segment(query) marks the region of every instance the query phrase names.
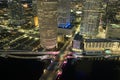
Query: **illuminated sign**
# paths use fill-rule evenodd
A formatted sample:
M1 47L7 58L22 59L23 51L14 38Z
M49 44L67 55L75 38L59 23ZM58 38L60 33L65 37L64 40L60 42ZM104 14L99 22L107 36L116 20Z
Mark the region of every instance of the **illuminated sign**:
M72 24L71 26L70 22L66 23L62 23L58 25L58 28L63 28L68 29L72 28Z

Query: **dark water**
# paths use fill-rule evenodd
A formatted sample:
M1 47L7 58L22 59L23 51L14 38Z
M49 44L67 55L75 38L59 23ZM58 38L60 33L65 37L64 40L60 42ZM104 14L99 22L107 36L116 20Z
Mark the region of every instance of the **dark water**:
M61 79L64 80L120 80L120 62L118 61L107 60L101 61L94 61L82 60L82 61L80 60L75 62L76 63L70 63L74 61L69 60L69 61L65 68L64 69L63 75L62 75Z
M63 80L120 80L120 62L118 61L107 61L109 60L101 61L94 61L82 60L82 61L80 60L73 62L73 60L68 60L68 62L66 66L65 66L63 70L63 74L60 79ZM42 73L44 68L46 67L44 62L42 62L38 60L28 60L14 59L10 59L0 58L0 80L38 80L40 77Z
M0 80L38 80L42 73L44 67L44 63L40 62L41 61L31 60L27 60L13 59L8 59L0 58Z

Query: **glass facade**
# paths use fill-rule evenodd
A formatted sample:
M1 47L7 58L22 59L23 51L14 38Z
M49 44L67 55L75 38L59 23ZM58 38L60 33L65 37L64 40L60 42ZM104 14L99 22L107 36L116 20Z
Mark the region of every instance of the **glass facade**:
M58 18L57 19L58 23L58 27L61 28L69 28L70 26L69 27L70 23L70 0L59 0L58 3L59 3L58 6Z
M80 31L81 34L88 37L95 37L96 36L98 32L99 22L100 12L101 4L101 0L96 0L98 1L94 0L85 0L83 3L83 12L81 24Z
M8 7L10 11L11 21L12 24L16 25L20 25L24 23L26 21L24 19L25 15L24 17L24 12L21 1L19 0L8 0Z

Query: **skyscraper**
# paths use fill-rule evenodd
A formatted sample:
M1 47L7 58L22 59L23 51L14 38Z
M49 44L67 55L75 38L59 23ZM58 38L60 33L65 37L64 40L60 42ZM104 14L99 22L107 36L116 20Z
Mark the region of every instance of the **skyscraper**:
M118 0L109 0L107 3L106 13L106 17L109 23L114 23L119 24L120 22L120 16L119 18L120 12L120 1Z
M57 43L57 5L58 7L57 3L58 4L57 0L37 0L37 4L38 14L39 20L40 34L40 42L42 47L46 49L51 49L55 47Z
M24 17L24 13L21 1L19 0L8 0L8 7L10 11L11 21L12 24L16 25L20 25L24 23L25 22Z
M58 0L58 4L59 2L58 7L58 19L57 17L58 23L58 27L63 28L67 28L70 23L70 2L72 1L68 0Z
M85 0L83 3L83 14L81 22L80 33L81 34L90 38L91 36L92 38L96 36L98 32L99 23L99 19L101 4L101 0Z
M120 1L118 0L110 0L107 2L106 15L107 20L106 33L106 38L116 38L114 39L120 38L120 33L119 35L120 31Z
M72 30L73 26L71 26L70 15L70 10L71 6L70 8L71 4L71 1L69 0L58 0L58 16L57 20L58 26L58 33L61 37L62 34L64 38L65 35L72 35Z

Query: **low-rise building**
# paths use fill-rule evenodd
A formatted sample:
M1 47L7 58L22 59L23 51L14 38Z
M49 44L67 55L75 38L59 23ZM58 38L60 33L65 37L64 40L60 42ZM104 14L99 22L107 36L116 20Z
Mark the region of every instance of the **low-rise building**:
M110 24L107 26L106 33L106 38L120 38L120 24Z
M72 50L76 52L80 52L84 50L83 37L82 35L76 34L73 40L72 45Z
M85 39L84 44L84 50L87 51L103 51L107 49L111 50L113 54L120 54L120 40L112 39Z

